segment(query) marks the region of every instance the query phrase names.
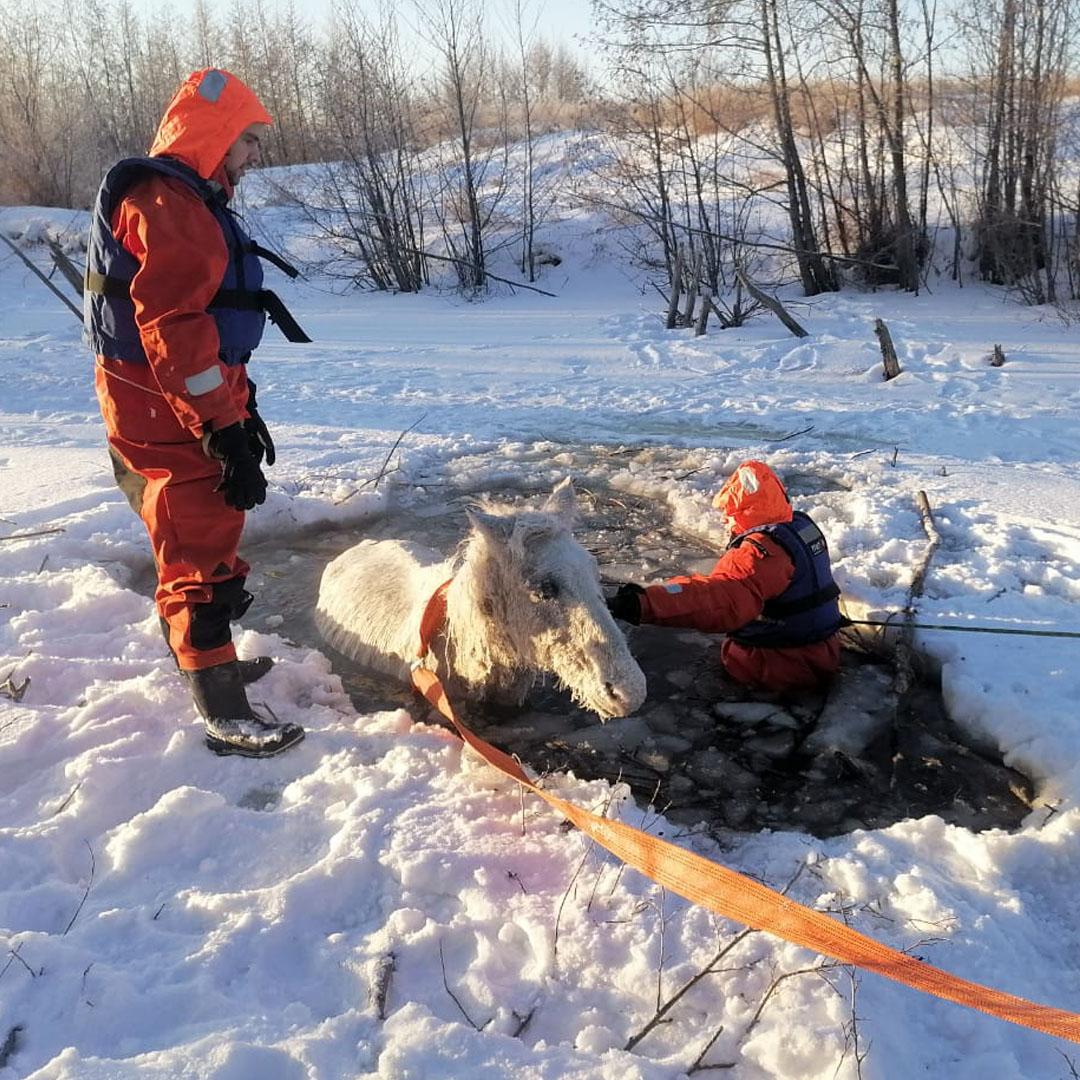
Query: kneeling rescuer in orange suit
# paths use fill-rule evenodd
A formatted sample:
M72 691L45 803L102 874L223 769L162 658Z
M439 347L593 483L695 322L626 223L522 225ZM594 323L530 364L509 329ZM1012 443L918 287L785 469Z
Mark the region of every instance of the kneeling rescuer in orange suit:
M191 74L169 104L147 157L128 158L114 165L101 183L91 222L84 296L85 333L96 356L95 384L117 482L148 529L158 575L156 603L165 637L204 720L207 743L214 752L261 756L278 753L304 738L301 726L263 719L250 708L244 688L272 666L268 657L238 662L229 622L240 617L253 599L244 587L249 566L237 554L246 511L265 501L266 482L261 465L275 462L274 446L258 412L245 365L261 338L267 313L291 341L309 341L274 294L262 288L262 257L295 277L296 270L251 240L227 203L246 168L260 161L260 143L272 119L252 90L226 71L207 69Z
M774 691L793 692L824 689L840 667L840 591L834 580L825 536L805 513L794 511L782 482L764 462L749 460L739 466L713 499L713 506L725 516L732 536L727 549L708 575L685 575L645 588L628 582L607 602L614 616L634 624L647 623L727 634L720 653L721 665L734 682Z

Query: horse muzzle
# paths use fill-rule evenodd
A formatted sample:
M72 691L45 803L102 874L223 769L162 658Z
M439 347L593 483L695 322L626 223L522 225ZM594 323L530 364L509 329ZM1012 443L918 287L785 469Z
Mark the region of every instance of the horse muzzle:
M646 679L635 663L633 670L620 672L618 676L602 683L601 689L592 696L596 699L588 701L588 706L605 719L629 716L635 712L646 700Z

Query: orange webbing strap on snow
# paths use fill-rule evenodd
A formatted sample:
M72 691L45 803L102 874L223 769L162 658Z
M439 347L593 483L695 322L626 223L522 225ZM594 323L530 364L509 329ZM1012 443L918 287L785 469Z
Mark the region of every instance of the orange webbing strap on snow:
M598 843L647 877L693 902L754 929L763 930L841 962L872 971L906 985L1032 1029L1080 1043L1080 1015L1036 1003L959 978L876 941L741 874L631 826L599 816L537 787L514 759L467 729L456 716L436 673L416 666L412 674L417 690L452 723L464 741L493 766L531 790ZM445 584L427 605L422 658L445 610Z

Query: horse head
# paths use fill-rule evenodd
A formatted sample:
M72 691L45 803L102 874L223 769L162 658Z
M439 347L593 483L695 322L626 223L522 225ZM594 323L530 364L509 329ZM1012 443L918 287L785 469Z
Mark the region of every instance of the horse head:
M521 668L554 673L579 704L606 718L630 715L643 703L646 693L645 679L604 601L596 559L571 535L576 516L576 496L569 477L557 485L541 511L501 511L491 508L470 510L471 535L466 543L465 566L472 574L470 588L487 633L498 640L498 649Z

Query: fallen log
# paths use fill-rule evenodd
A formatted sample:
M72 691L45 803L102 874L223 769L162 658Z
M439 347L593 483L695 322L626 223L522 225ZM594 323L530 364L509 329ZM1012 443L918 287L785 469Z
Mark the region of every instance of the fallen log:
M736 273L738 279L754 299L774 313L777 317L793 335L799 338L809 336L807 331L783 306L779 300L765 292L750 279L741 268L737 268Z

